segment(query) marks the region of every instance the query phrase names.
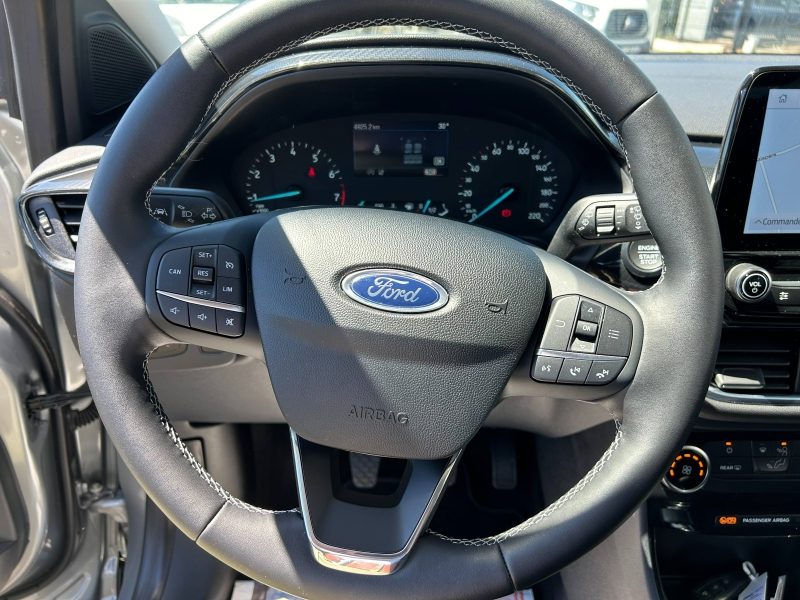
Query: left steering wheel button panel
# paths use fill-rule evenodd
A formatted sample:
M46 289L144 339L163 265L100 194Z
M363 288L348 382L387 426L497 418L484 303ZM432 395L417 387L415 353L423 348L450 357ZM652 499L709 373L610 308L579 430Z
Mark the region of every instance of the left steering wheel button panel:
M241 277L245 269L242 255L231 247L212 245L177 249L166 252L160 261L156 279L157 300L162 314L170 323L197 330L232 337L238 337L244 334L246 295L246 283ZM233 276L224 278L223 274Z
M156 285L158 290L170 292L183 295L186 295L190 277L190 268L191 248L181 248L183 249L173 250L166 253L161 260L158 272Z

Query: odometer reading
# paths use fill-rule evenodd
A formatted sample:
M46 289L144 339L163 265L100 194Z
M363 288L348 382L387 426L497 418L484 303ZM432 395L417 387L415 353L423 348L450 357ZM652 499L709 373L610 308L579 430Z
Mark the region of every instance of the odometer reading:
M458 194L460 216L468 222L520 234L539 230L548 225L558 211L561 199L558 176L554 162L541 146L524 140L508 139L490 143L471 157L459 175Z

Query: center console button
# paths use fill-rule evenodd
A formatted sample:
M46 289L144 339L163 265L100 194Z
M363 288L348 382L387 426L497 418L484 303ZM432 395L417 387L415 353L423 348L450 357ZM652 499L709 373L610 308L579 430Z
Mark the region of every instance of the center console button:
M621 312L606 306L605 314L597 341L597 353L603 355L619 356L628 357L630 352L633 329L631 320Z
M759 473L783 473L788 471L790 462L790 458L786 457L763 458L757 457L754 459L756 468Z
M720 457L715 460L712 466L713 472L719 475L741 475L753 473L753 459L749 457Z
M773 285L770 290L772 299L775 304L787 306L800 306L800 287L784 287L777 285Z
M754 441L752 444L752 454L756 457L787 457L792 455L791 446L791 442L785 440L781 441Z
M189 320L191 328L212 333L216 333L216 320L215 309L213 308L195 304L189 304Z
M710 456L751 456L750 440L719 440L706 443L703 446Z
M586 380L589 371L591 367L592 361L588 360L574 359L565 359L558 378L558 383L583 384Z
M189 283L190 267L190 260L191 248L183 248L165 253L161 260L157 274L156 288L159 290L170 292L182 295L186 295Z

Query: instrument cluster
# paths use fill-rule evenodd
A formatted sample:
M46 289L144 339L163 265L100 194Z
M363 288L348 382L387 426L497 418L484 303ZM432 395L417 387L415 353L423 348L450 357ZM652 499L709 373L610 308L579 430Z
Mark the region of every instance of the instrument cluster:
M531 235L547 227L562 211L574 186L573 167L566 155L544 132L528 130L492 121L455 116L394 114L388 115L345 117L303 124L251 143L234 161L230 184L233 196L245 214L302 206L358 206L418 213L473 223L519 236Z

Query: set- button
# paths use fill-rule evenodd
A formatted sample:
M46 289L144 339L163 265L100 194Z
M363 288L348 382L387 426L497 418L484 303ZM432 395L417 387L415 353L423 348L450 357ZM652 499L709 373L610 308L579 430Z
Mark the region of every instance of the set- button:
M171 323L205 332L237 337L243 334L245 322L246 292L244 260L239 252L227 246L207 245L169 251L163 256L158 270L156 282L158 302L163 315Z

